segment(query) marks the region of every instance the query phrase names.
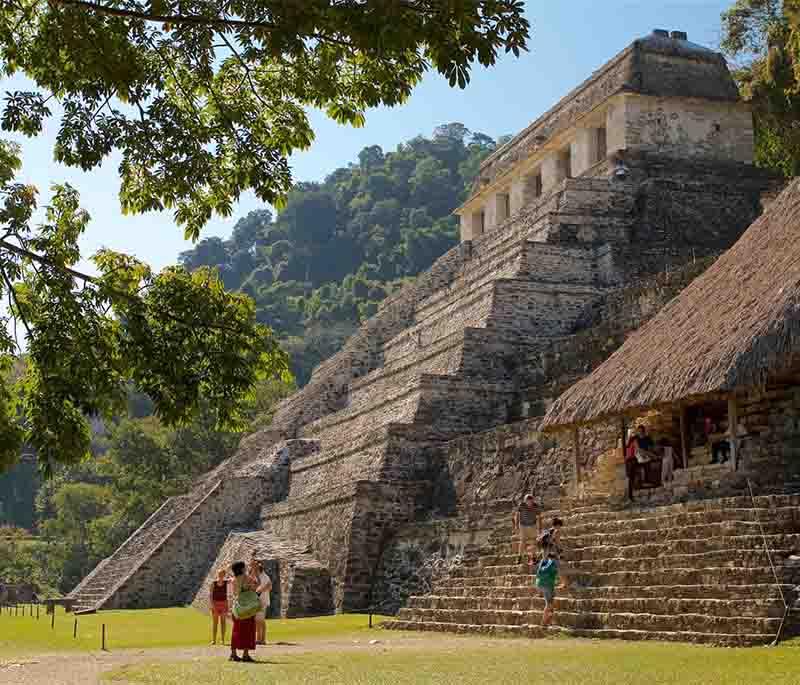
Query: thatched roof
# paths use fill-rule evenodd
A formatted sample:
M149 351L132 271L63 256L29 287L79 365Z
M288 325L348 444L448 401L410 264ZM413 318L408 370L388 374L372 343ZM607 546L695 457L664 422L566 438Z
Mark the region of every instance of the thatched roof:
M786 367L793 352L800 351L800 185L799 179L792 182L757 221L750 226L737 243L659 312L654 318L630 337L614 354L591 374L573 386L554 403L542 423L544 429L588 423L631 409L650 407L704 394L760 384L769 376Z

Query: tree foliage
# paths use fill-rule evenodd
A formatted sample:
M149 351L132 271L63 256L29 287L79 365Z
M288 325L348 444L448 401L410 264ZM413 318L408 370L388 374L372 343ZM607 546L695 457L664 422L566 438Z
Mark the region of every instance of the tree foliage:
M800 171L800 49L800 0L737 0L732 7L723 14L723 50L738 63L734 73L744 99L753 105L755 133L755 159L758 164L778 170L787 175L797 175Z
M268 327L257 323L254 304L246 295L227 292L213 270L172 267L156 274L135 258L103 249L92 258L100 275L92 278L73 269L80 256L78 242L90 218L80 207L76 191L67 185L54 186L52 199L39 226L31 223L36 204L36 189L14 182L14 170L20 165L16 148L9 144L0 144L0 288L0 296L8 299L8 313L0 318L0 466L15 463L24 443L34 450L41 468L48 473L56 463L75 463L90 454L91 434L87 418L100 417L109 422L126 412L128 386L131 382L152 400L156 413L169 425L181 425L197 414L201 396L214 420L221 426L244 425L248 396L258 379L286 374L286 359ZM25 343L25 369L17 378L11 370Z
M31 89L6 93L0 119L3 130L36 137L50 119L56 120L55 160L69 166L94 170L115 151L120 157L120 201L124 213L170 209L187 236L195 240L212 214L229 215L243 190L280 207L292 185L287 158L313 141L306 109L319 108L342 124L362 125L367 107L402 104L427 70L436 69L453 85L466 86L473 65L493 65L500 54L525 50L529 31L521 0L475 0L445 4L436 0L233 0L8 0L0 4L0 68L5 76L23 75ZM46 473L57 463L75 463L89 453L91 437L86 417L121 415L130 382L152 399L156 412L168 425L186 422L197 412L201 395L219 426L243 421L243 400L260 378L279 377L286 370L286 358L246 296L228 293L212 270L171 268L157 274L130 256L105 250L93 257L99 276L91 278L74 270L81 256L77 244L89 220L69 185L55 185L43 224L31 226L37 199L36 189L14 181L20 151L0 141L0 296L9 300L10 316L0 321L0 376L8 371L24 337L29 362L24 377L14 384L0 382L0 469L14 463L24 442L32 445ZM303 188L277 223L286 236L262 244L264 214L237 230L234 255L220 241L204 243L194 261L218 266L224 283L236 282L236 274L248 273L247 293L278 282L292 302L308 292L286 284L331 281L350 271L321 266L320 254L337 236L340 203L326 192ZM370 173L381 154L363 159L371 184L367 191L373 228L372 254L388 241L400 209L390 201L392 178ZM297 330L303 316L272 301L258 314L262 320ZM412 183L418 196L427 182L447 183L447 171L424 164ZM259 249L269 258L269 268L254 268ZM392 269L391 258L378 268Z
M493 66L499 54L524 51L530 30L521 0L471 0L467 2L384 0L234 0L6 0L0 10L0 57L5 73L24 72L35 84L36 90L10 93L2 116L3 128L29 135L39 134L47 117L60 118L55 153L57 161L88 170L97 166L115 149L121 150L122 210L136 212L172 207L177 221L193 238L214 212L227 216L242 191L252 189L264 202L275 203L292 187L287 157L295 150L308 147L313 139L305 108L319 108L340 123L362 125L367 107L402 104L427 70L436 69L453 86L466 87L473 65Z
M330 173L323 183L297 183L289 194L285 208L275 217L266 209L254 211L238 221L230 239L210 238L199 242L195 248L181 254L181 263L190 270L215 267L227 289L245 292L255 299L258 320L280 332L282 345L291 355L293 372L301 384L307 381L312 367L335 352L361 321L375 313L378 303L410 277L417 275L457 242L457 222L451 212L464 198L482 160L496 147L493 140L482 133L471 133L460 122L438 126L431 138L417 137L386 153L374 144L358 154L358 161Z

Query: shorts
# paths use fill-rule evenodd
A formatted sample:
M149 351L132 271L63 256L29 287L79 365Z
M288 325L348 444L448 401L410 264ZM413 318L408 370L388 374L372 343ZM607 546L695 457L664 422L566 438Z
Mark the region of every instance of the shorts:
M212 606L211 608L213 616L223 616L227 615L228 611L228 600L218 600L212 602Z
M555 586L539 586L538 588L542 595L548 607L552 604L555 596Z
M525 545L531 544L535 545L537 538L537 528L534 526L522 526L522 524L519 528L520 542Z

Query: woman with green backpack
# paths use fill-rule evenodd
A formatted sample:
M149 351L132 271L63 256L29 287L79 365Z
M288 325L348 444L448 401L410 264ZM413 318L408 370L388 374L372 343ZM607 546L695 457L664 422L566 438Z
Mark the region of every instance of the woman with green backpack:
M558 579L559 563L554 553L552 553L541 560L537 568L535 582L545 601L545 607L542 619L542 626L549 626L552 621L554 613L554 603L556 584Z
M253 662L249 652L256 648L256 628L255 617L261 608L261 603L250 578L245 573L245 562L239 561L233 564L231 568L234 576L233 587L234 600L232 609L233 623L233 629L231 639L231 653L229 659L233 661ZM236 653L238 649L244 650L241 659Z

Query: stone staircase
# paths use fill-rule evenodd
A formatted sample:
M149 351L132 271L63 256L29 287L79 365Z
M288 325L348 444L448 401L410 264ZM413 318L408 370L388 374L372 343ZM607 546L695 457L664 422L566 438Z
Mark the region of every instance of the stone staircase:
M164 541L194 510L207 497L219 487L219 482L208 488L197 488L188 494L170 498L158 509L109 557L101 561L90 574L81 581L68 596L75 600L74 609L76 613L88 613L100 609L111 598L118 587L137 570L139 566L147 560Z
M769 644L778 633L787 605L793 604L800 573L788 558L800 550L800 494L733 497L654 507L614 510L603 504L574 509L560 516L565 524L562 534L562 563L570 572L567 587L558 591L554 626L548 630L575 636L698 642L732 646ZM511 527L507 522L496 527L487 546L467 552L461 567L436 583L430 595L413 597L387 628L519 635L537 637L545 633L540 625L544 603L534 586L528 563L519 563L510 542ZM775 572L764 547L768 544Z

